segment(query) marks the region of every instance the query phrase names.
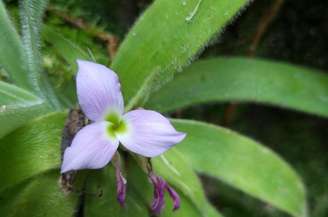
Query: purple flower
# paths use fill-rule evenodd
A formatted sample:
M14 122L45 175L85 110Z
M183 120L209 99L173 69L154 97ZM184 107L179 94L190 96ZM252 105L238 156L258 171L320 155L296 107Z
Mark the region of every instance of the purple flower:
M127 182L125 178L123 176L120 167L116 167L116 173L115 171L116 176L116 180L117 194L117 199L121 206L124 206L126 194L126 182Z
M84 127L77 133L73 140L71 145L65 151L61 171L63 173L73 170L102 168L111 160L120 143L128 150L146 157L154 157L161 154L184 139L185 134L176 131L167 118L156 112L150 110L138 109L124 113L124 104L119 81L116 73L104 66L96 63L86 61L78 60L77 87L78 101L84 113L93 123ZM123 196L124 188L121 188ZM120 175L118 175L120 184Z
M158 176L152 173L150 173L149 177L154 187L154 196L153 201L151 206L151 210L157 215L159 215L165 205L164 196L165 191L167 191L168 192L170 197L173 201L173 211L179 209L180 205L180 198L178 194L165 180Z

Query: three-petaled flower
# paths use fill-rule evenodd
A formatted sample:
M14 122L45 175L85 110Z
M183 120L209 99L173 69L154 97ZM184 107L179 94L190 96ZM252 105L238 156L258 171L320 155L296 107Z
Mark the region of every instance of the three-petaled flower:
M104 66L96 63L86 61L78 60L78 71L76 79L78 101L84 113L93 123L82 128L77 134L73 140L71 146L65 150L64 157L61 169L62 173L73 170L101 168L108 164L118 148L120 142L127 150L146 157L154 157L161 154L171 147L184 139L185 133L177 132L168 119L157 112L143 109L137 109L124 113L124 104L119 82L118 77L115 72Z
M88 169L97 169L106 166L113 157L121 143L125 149L145 157L154 157L160 155L171 147L184 139L185 133L178 132L171 124L169 120L157 112L143 109L137 109L125 113L124 108L124 104L118 77L115 72L102 65L88 61L78 60L78 72L76 77L77 93L79 103L83 112L92 123L82 128L75 136L70 146L65 150L61 169L61 173L65 173L73 170ZM152 207L154 211L158 213L163 208L163 192L167 190L174 201L174 209L178 208L179 204L179 197L175 191L163 180L153 174L149 174L154 187L154 199ZM118 199L121 204L124 203L125 193L125 182L119 168L117 168L117 183Z

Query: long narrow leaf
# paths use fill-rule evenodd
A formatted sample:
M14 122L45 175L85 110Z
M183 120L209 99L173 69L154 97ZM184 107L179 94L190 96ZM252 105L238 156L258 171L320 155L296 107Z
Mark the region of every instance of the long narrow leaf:
M27 59L28 63L28 69L30 76L34 78L35 82L38 82L40 79L41 64L40 45L40 30L42 23L42 17L47 4L49 0L25 0L20 2L20 13L22 29L22 38Z
M199 61L186 68L184 72L177 75L174 80L166 85L160 90L152 95L147 107L163 111L172 111L176 109L200 103L215 102L229 102L233 101L242 102L257 102L292 109L323 116L328 118L328 76L316 70L298 66L294 66L289 64L257 59L256 60L244 58L214 58L212 59Z
M27 61L27 72L30 77L34 87L35 92L40 96L48 101L54 108L59 109L61 106L57 99L53 89L49 84L45 75L42 75L41 58L40 50L41 48L40 35L43 15L47 5L48 0L24 0L20 2L20 13L22 29L22 37L23 45L25 53L25 57Z
M175 71L179 70L190 62L192 58L206 46L210 39L214 37L237 13L249 0L188 0L184 1L170 0L158 0L153 3L139 19L122 44L113 63L113 69L119 74L122 85L124 96L129 108L145 102L149 93L171 79Z

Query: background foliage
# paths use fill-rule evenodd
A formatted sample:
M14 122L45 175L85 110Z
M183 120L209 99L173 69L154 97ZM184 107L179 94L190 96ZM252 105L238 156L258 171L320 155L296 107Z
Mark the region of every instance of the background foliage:
M130 108L138 106L155 109L178 119L172 119L176 127L190 134L184 142L161 157L152 160L155 170L175 187L183 197L181 211L172 214L169 203L161 216L224 216L228 217L251 216L267 216L324 217L328 215L327 137L328 95L328 59L326 51L328 31L324 27L328 18L325 9L328 5L325 1L267 0L250 2L242 0L171 0L99 0L96 4L92 1L75 0L27 1L1 0L0 5L0 150L0 173L5 174L0 181L0 216L84 216L126 216L130 215L149 216L148 206L152 196L152 190L147 178L131 159L127 159L129 187L126 206L123 210L116 202L114 195L113 168L109 166L102 170L80 174L84 183L77 183L77 192L67 196L58 187L60 157L59 144L67 109L76 105L74 75L76 71L75 58L89 59L112 67L119 73L126 102ZM98 196L99 188L104 192Z

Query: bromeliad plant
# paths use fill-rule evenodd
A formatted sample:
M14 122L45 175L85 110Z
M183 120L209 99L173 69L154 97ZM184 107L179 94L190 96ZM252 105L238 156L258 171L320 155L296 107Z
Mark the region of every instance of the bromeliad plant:
M197 121L172 119L168 120L158 113L147 109L165 112L198 103L218 101L253 101L286 107L327 117L328 113L327 96L328 79L326 75L288 64L262 60L239 58L216 58L198 61L184 68L237 13L248 4L248 0L156 0L141 16L124 40L111 64L112 68L118 75L104 66L86 61L79 61L79 71L77 75L77 85L78 101L86 115L92 122L78 132L64 154L63 164L60 163L60 140L69 105L75 105L77 101L66 96L76 92L73 86L64 90L54 87L42 67L42 56L39 49L42 18L47 5L45 0L20 0L21 36L16 31L2 0L0 4L0 69L6 73L6 81L0 81L0 170L2 175L0 181L0 216L71 216L77 213L87 217L100 216L149 216L148 201L154 196L152 211L163 216L186 216L218 217L223 216L208 203L196 172L206 174L218 179L295 217L308 217L305 191L302 181L290 166L274 153L259 143L224 128ZM44 40L51 44L68 64L75 68L75 59L89 59L88 54L57 32L45 27L43 31ZM113 163L100 170L79 172L76 176L72 192L67 196L58 185L60 165L62 173L87 168L101 168L107 164L117 150L119 142L123 143L122 157L114 156ZM164 191L173 199L173 204L164 209ZM122 208L112 199L117 190L119 203L126 204ZM155 157L148 161L130 153L133 152L146 157ZM122 84L123 100L118 80L118 76ZM168 148L181 141L182 142L165 153ZM171 206L180 210L171 213ZM129 182L127 190L125 179ZM175 76L175 72L184 70ZM146 108L128 111L140 107ZM155 186L153 193L151 185Z

